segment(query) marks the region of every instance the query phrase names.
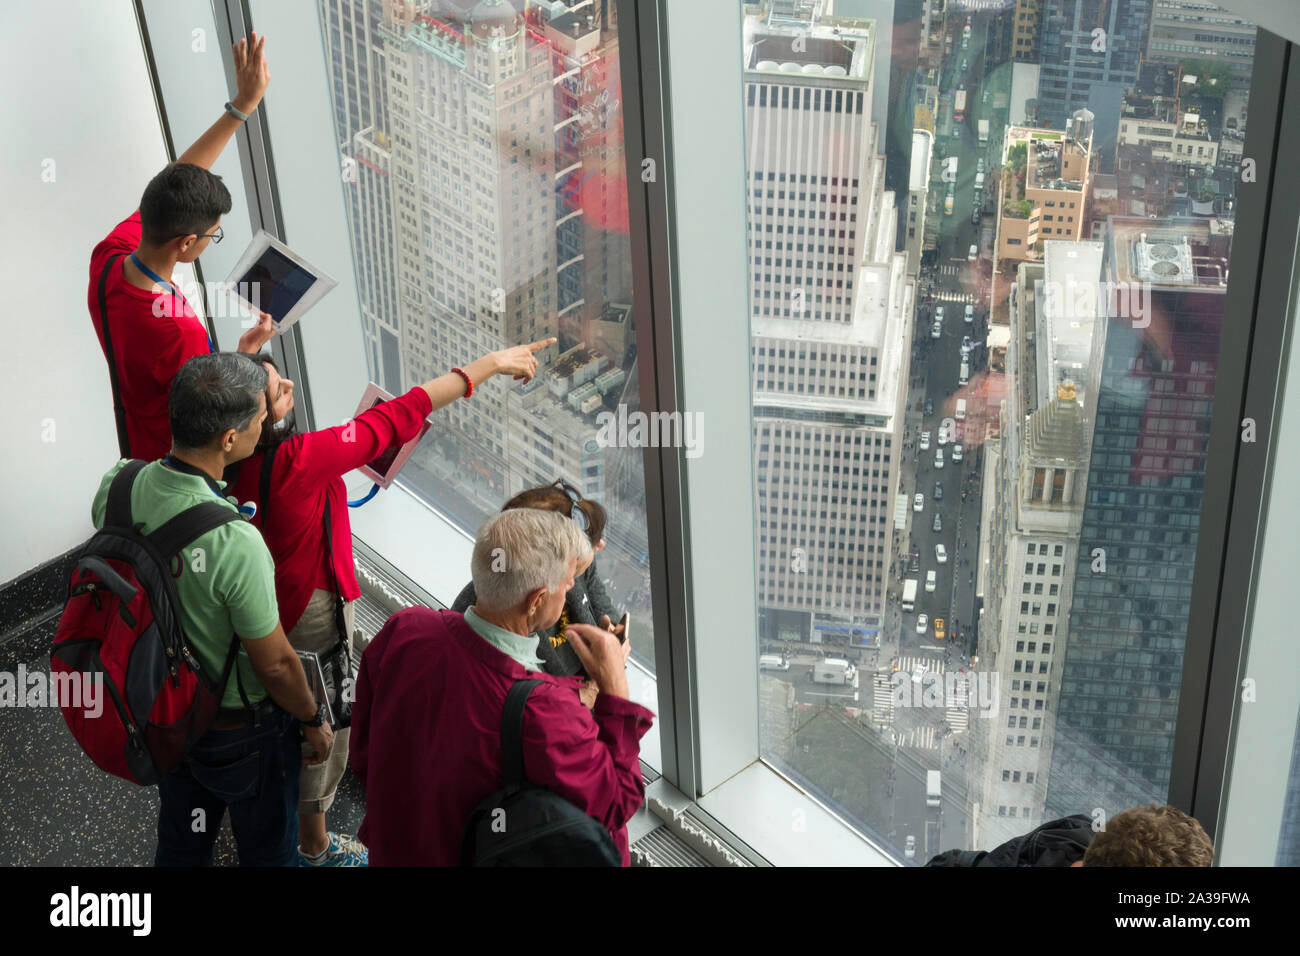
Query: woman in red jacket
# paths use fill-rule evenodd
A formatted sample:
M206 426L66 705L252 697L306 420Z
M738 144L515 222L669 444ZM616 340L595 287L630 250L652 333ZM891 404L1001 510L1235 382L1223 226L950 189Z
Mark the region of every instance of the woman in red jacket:
M259 508L253 522L260 526L276 565L276 589L281 622L295 650L318 652L323 662L344 637L349 649L354 631L353 604L361 594L355 575L346 487L342 476L370 462L386 449L415 438L429 414L470 393L492 375L505 374L530 382L538 367L535 352L556 342L553 338L494 352L368 410L343 425L299 435L277 427L292 410L294 383L282 377L268 355L249 356L268 367L267 416L257 451L226 473L230 493L240 502L253 500ZM299 820L300 866L358 866L367 864L367 850L351 836L327 832L325 817L347 765L347 729L337 732L329 760L320 765L304 765L300 779ZM267 501L261 500L262 475L268 454L270 458Z

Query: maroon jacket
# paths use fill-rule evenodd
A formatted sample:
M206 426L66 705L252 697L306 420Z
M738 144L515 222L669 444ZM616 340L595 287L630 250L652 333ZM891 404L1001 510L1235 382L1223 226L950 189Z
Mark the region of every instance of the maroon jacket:
M577 697L582 680L529 671L476 634L460 613L417 607L395 613L365 650L358 676L350 736L350 765L365 784L367 809L358 837L369 848L371 865L458 866L463 835L470 812L480 801L503 786L500 745L501 714L508 689L519 679L540 678L525 707L523 735L524 768L529 781L563 796L609 828L626 867L630 862L626 824L645 800L639 762L639 739L651 726L655 714L629 700L601 693L591 711Z

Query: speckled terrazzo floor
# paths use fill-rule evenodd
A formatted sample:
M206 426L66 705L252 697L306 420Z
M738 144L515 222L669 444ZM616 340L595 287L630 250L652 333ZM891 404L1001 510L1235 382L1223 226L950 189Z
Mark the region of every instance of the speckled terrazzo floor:
M0 866L27 865L64 866L149 866L153 860L158 799L156 788L132 785L98 769L75 743L58 708L0 707ZM51 615L0 643L0 671L15 673L20 662L30 671L38 669L48 672L50 645L58 624L58 608ZM364 814L364 794L351 774L346 775L327 819L330 830L355 834ZM236 866L237 852L227 818L223 822L215 853L217 865Z

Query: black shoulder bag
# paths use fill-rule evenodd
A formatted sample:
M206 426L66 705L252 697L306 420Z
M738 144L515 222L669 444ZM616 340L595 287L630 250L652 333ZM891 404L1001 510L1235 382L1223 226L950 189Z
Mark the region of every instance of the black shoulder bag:
M108 362L120 456L125 459L131 459L124 406L122 400L120 383L111 334L106 302L106 283L110 270L123 253L119 253L110 257L102 272L98 286L98 298L102 335Z

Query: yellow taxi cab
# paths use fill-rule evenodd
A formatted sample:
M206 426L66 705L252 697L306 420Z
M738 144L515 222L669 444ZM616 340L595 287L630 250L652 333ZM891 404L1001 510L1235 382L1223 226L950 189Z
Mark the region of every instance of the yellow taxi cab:
M945 636L945 619L936 617L934 620L934 626L935 638L939 640L943 640Z

